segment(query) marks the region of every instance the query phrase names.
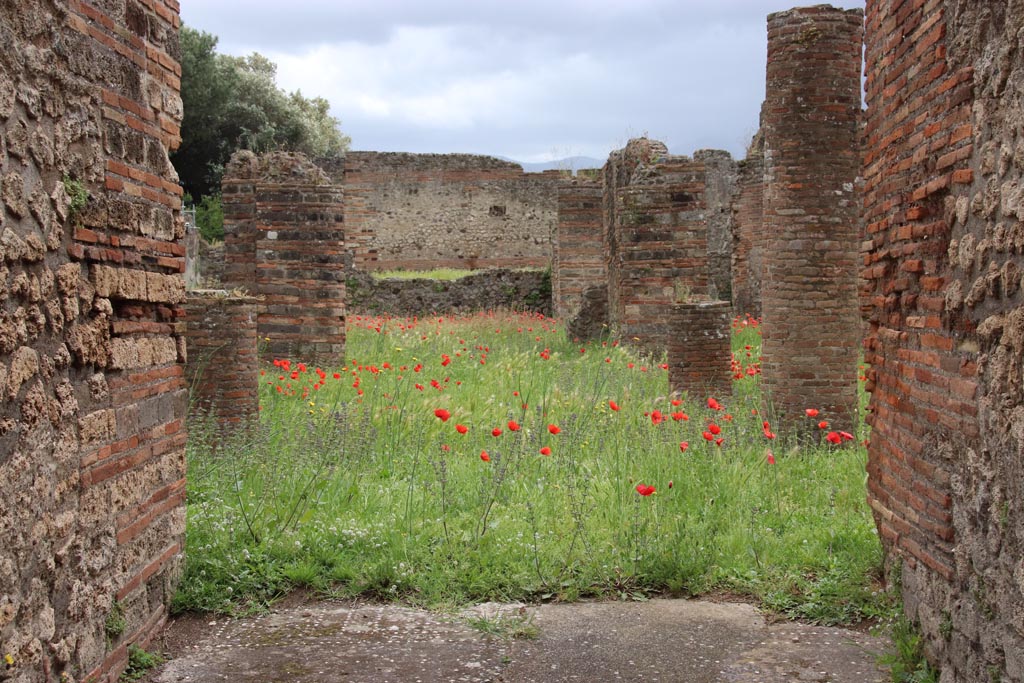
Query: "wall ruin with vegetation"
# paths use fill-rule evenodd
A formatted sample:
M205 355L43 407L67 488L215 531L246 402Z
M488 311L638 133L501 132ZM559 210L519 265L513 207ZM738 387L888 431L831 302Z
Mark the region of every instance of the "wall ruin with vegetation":
M942 668L942 681L1024 681L1024 321L1024 33L1024 3L1019 0L946 0L914 4L867 0L867 148L864 171L867 238L864 245L863 296L870 304L870 325L865 345L870 383L869 499L889 558L891 575L901 579L906 611L922 628L930 659Z
M0 650L13 662L0 676L23 683L63 680L115 680L126 662L128 644L144 644L161 625L181 565L184 535L185 444L182 315L184 255L180 192L167 152L179 142L178 3L174 0L132 0L115 3L6 0L0 11L0 326Z

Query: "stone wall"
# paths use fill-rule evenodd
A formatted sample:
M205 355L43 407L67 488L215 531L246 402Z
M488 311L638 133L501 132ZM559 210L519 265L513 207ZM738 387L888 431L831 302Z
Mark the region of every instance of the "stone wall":
M189 413L200 416L210 415L221 426L246 424L258 417L258 372L257 299L230 294L222 290L193 290L188 293L185 308L186 339L188 353L185 376L190 392Z
M853 432L856 418L858 345L861 335L857 287L859 235L859 215L854 188L861 161L858 121L861 108L863 12L821 5L771 14L768 18L767 92L763 123L765 146L764 228L766 235L762 297L763 314L762 385L782 425L799 426L805 408L821 409L835 429Z
M505 269L492 269L450 281L430 279L377 279L365 271L348 270L346 284L347 306L354 313L403 315L458 314L501 309L536 311L550 317L552 313L551 275L544 271L516 271Z
M64 680L115 680L126 661L127 644L144 644L164 620L169 597L180 568L184 533L184 409L182 314L184 255L179 186L167 152L179 143L178 3L173 0L138 0L111 2L5 0L0 9L0 174L3 207L0 211L0 482L0 652L14 659L0 677L24 683Z
M867 237L864 254L864 294L873 304L866 344L870 390L869 497L894 576L901 577L906 611L921 624L931 660L942 667L942 681L1024 681L1024 317L1024 66L1024 3L1020 0L938 0L924 4L867 0L867 152L864 166Z
M344 185L346 197L346 222L356 267L363 270L396 269L428 270L436 267L481 268L550 267L557 212L557 186L564 175L559 171L525 175L519 165L487 156L361 152L349 152L334 179Z
M748 148L745 159L738 164L737 179L737 191L732 205L733 223L732 261L731 268L732 285L731 293L736 314L749 314L755 317L761 317L761 292L763 277L765 234L763 223L764 158L764 135L759 131Z
M345 338L345 281L346 255L343 192L324 171L301 154L275 153L258 156L245 151L234 154L224 174L223 187L225 222L225 285L230 288L241 288L258 297L258 333L267 356L329 363L343 358Z
M606 331L608 286L604 250L602 240L602 188L599 180L583 177L564 182L558 193L558 223L552 270L552 281L555 316L563 320L576 336L582 339L593 338Z
M666 155L638 164L626 184L615 191L613 229L605 233L613 236L609 260L610 315L621 336L654 353L663 353L672 334L667 320L669 307L674 302L707 295L709 282L706 209L704 197L706 172L703 164L684 156Z

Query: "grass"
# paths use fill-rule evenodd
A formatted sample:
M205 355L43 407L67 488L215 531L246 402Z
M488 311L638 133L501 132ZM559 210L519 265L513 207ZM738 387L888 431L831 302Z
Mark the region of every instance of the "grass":
M801 442L774 425L775 439L767 438L758 375L760 339L756 321L735 321L734 390L715 410L705 395L671 397L662 359L644 358L609 341L581 345L566 339L562 326L544 317L490 313L459 319L349 318L347 365L319 368L291 359L268 364L261 377L261 419L258 429L224 436L209 422L195 419L190 427L186 576L175 599L175 608L236 612L259 609L296 585L340 596L364 596L443 608L489 600L573 600L590 595L636 600L652 594L698 595L721 591L746 595L781 614L826 624L849 623L891 612L890 600L878 589L882 552L865 499L864 433L835 447L811 418L803 432L817 435Z

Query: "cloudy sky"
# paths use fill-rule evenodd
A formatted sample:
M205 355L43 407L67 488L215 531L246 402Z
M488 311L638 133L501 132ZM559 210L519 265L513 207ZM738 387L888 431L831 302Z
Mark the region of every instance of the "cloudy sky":
M740 157L755 128L764 91L766 14L816 1L782 0L289 0L181 0L181 15L188 25L220 36L219 51L230 54L263 53L279 65L278 82L283 88L326 97L357 150L495 154L530 162L580 155L602 159L629 139L645 133L666 143L673 153L688 154L699 148L722 148ZM848 8L863 7L863 0L834 0L832 4Z

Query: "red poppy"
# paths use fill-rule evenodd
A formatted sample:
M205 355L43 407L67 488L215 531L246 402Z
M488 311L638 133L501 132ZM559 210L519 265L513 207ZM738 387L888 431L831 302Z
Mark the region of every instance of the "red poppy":
M521 426L517 422L513 420L509 420L507 424L509 431L517 431L521 429Z
M611 410L615 411L619 411L620 409L619 405L613 400L609 400L609 406Z
M497 437L498 437L502 434L502 430L498 427L495 427L492 431L492 436Z
M684 421L689 420L688 415L681 411L678 411L671 414L672 419L676 421Z
M450 452L450 446L446 444L442 444L441 446L441 450L445 452Z
M721 428L715 423L711 423L708 427L708 431L714 435L718 436L721 432Z
M545 456L550 456L552 451L550 447L545 446L540 449L539 453Z
M715 410L722 410L722 406L720 404L716 399L709 397L707 400L707 404L710 409Z
M807 408L809 409L805 409L805 414L809 417L813 418L818 416L819 414L819 410L814 408Z
M652 495L656 490L653 485L644 485L643 483L639 483L636 487L638 494L645 497Z
M776 461L774 456L772 452L768 450L767 455L767 463L771 465L774 465Z
M460 424L456 424L455 427L456 431L460 433L461 434L466 434L468 431L468 427L464 425Z
M853 435L849 433L844 431L839 431L841 432L838 432L841 437L846 440L853 440L854 436Z
M439 408L434 411L435 416L441 420L442 422L446 422L452 416L448 410L441 408Z
M724 438L719 438L715 440L716 447L717 446L721 447L724 441Z
M709 442L714 440L714 435L708 431L703 431L702 434L703 438Z
M658 410L654 410L650 415L650 417L652 424L657 425L664 421L664 415Z
M485 462L489 462L490 461L490 457L488 453L484 450L482 450L480 454L480 459Z
M446 354L442 354L442 360L441 365L444 366L448 366L451 362L451 361L450 357Z
M673 488L674 483L671 479L668 483L668 488L671 489Z
M833 444L840 444L843 438L836 432L829 432L826 436L826 440Z
M818 423L818 427L823 430L828 428L829 424L827 421L822 420Z
M684 442L680 442L679 447L681 452L685 452L688 448L690 444L686 441L682 441Z
M339 379L341 378L341 374L337 372L336 372L332 375L334 379Z
M673 407L677 407L681 405L682 401L679 399L673 399L672 401L671 399L671 404Z
M552 435L556 435L560 433L561 430L557 425L553 424L549 424L548 426L548 430Z

